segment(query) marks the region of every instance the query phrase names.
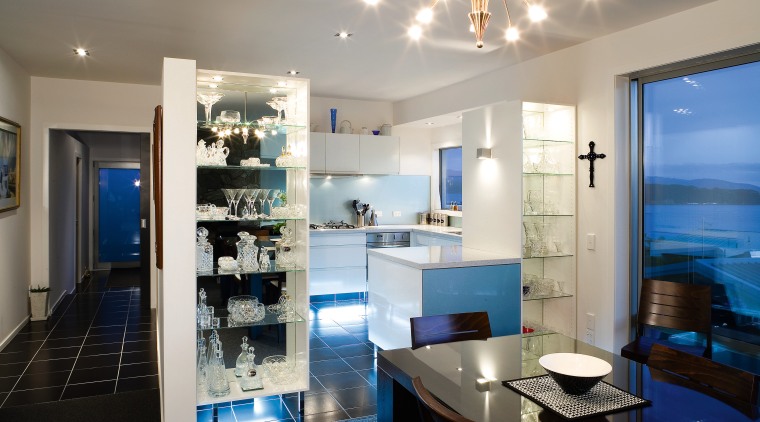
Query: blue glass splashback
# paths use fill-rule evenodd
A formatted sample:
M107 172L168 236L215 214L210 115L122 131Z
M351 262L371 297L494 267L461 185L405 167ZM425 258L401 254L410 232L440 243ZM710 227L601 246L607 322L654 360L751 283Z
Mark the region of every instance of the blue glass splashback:
M139 169L108 168L100 168L99 173L99 215L98 258L100 262L121 262L140 261L140 176Z

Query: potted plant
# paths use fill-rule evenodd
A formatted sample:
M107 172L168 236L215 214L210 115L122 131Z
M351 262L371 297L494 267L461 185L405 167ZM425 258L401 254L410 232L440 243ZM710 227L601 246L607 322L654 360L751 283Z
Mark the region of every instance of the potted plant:
M38 283L38 287L30 287L29 291L32 315L31 320L36 321L47 320L48 300L48 295L50 288L46 286L42 288Z

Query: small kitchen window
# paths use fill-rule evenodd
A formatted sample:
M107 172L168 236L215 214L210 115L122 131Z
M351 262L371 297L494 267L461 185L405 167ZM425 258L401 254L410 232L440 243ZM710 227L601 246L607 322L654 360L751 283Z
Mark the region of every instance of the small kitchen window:
M441 209L453 209L455 205L457 210L462 210L462 147L453 147L451 148L442 148L439 153L440 161L440 172L439 176L440 186Z

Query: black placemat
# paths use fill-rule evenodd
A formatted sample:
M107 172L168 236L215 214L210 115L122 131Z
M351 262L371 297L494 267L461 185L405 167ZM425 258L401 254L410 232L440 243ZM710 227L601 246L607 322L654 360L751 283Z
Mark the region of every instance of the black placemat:
M582 395L572 395L565 393L549 375L502 381L503 385L523 395L548 410L568 420L575 420L595 416L599 416L651 405L650 401L631 394L608 383L601 381L588 392Z

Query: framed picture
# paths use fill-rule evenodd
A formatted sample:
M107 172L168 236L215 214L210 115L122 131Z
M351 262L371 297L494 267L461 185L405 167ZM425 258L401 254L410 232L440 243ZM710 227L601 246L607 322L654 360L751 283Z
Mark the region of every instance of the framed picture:
M162 106L160 105L155 107L154 123L153 128L153 167L152 171L153 181L153 194L155 209L156 262L156 266L159 270L163 268L163 210L162 204L163 200L162 177L162 172L163 162L162 164L163 113Z
M17 208L20 206L20 147L21 129L20 125L12 121L0 117L0 212Z

